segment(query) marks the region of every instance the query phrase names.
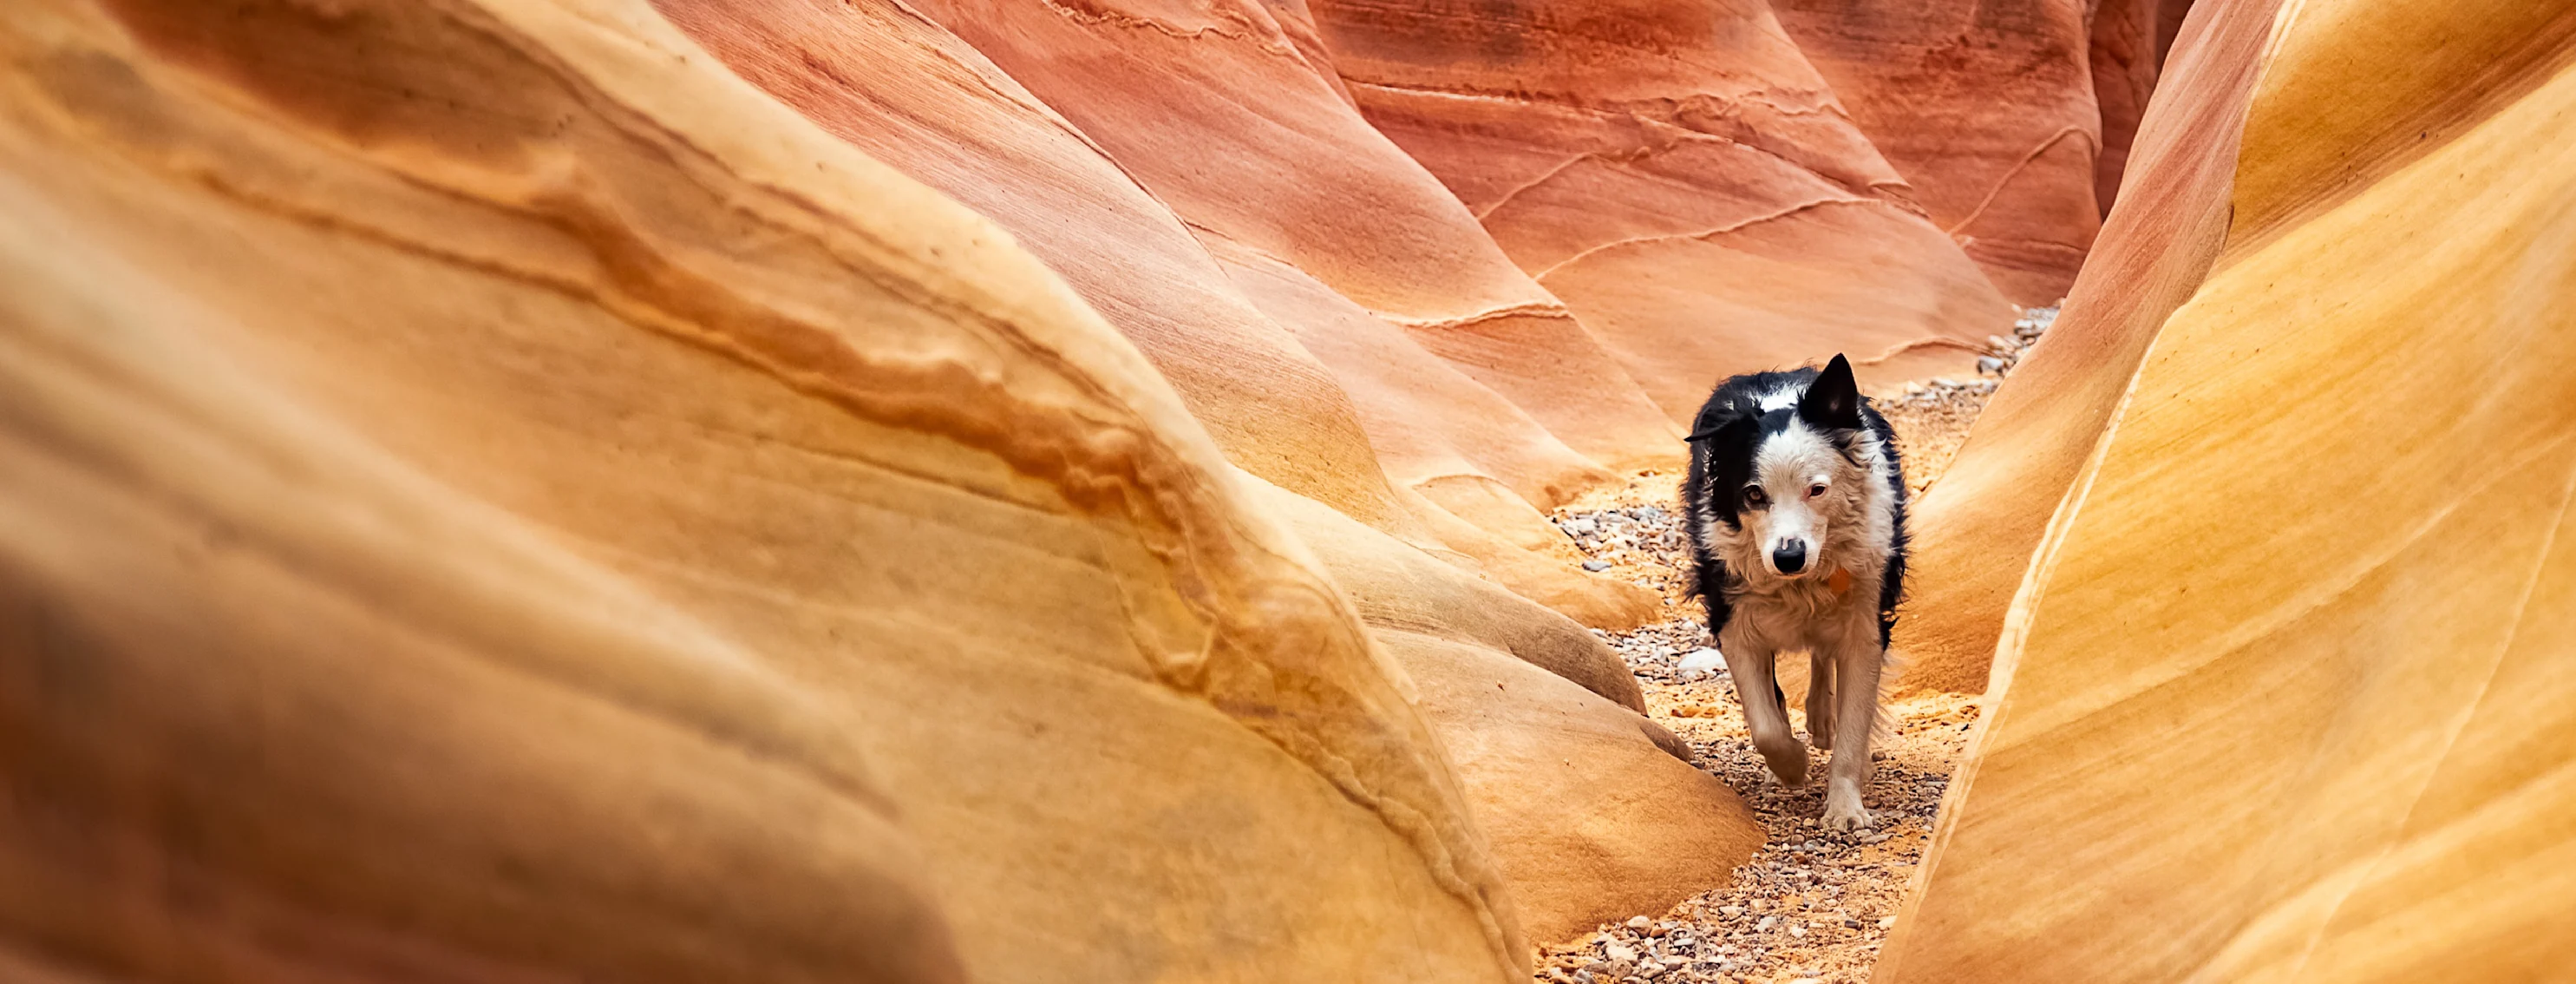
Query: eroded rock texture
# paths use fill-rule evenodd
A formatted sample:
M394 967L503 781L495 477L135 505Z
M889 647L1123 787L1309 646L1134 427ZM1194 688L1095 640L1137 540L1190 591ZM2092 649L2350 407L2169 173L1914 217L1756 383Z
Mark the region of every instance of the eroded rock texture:
M2561 5L2489 2L2428 6L2313 0L2279 19L2261 5L2200 5L2175 47L2176 69L2145 124L2129 195L2173 202L2172 223L2109 229L2066 314L2025 368L2068 385L2069 412L2099 425L2041 424L2047 413L1988 417L1950 474L1997 467L1993 449L2015 443L2079 462L2065 482L2029 480L2022 516L2050 515L1997 647L1994 706L1959 781L1918 899L1878 970L1880 980L2318 981L2543 980L2563 975L2576 935L2576 843L2567 820L2576 805L2576 575L2576 389L2563 371L2576 340L2576 14Z
M107 980L1511 980L1527 958L1508 894L1437 737L1349 605L1134 348L993 225L858 153L744 83L640 3L35 2L0 16L0 657L0 910L10 965Z
M1967 369L1987 334L2007 326L2011 311L1974 265L1904 196L1905 181L1877 152L1765 7L1715 2L1472 3L1449 0L1319 0L1312 6L1341 76L1366 116L1455 192L1519 266L1574 309L1667 414L1687 425L1715 380L1736 373L1798 364L1847 351L1870 382L1885 383Z
M2093 64L2092 4L2077 0L1991 0L1975 3L1923 3L1916 0L1773 0L1780 23L1833 89L1853 121L1895 168L1934 223L1955 238L2015 304L2045 305L2066 294L2101 223L2096 161L2104 148L2104 119L2094 95L2097 74L2112 66ZM2115 18L2145 0L2108 0L2098 6Z
M666 0L658 6L739 72L846 140L999 221L1148 353L1240 466L1595 626L1628 627L1655 615L1656 598L1633 584L1585 575L1540 512L1627 469L1674 460L1674 432L1565 308L1512 267L1459 204L1351 110L1327 73L1295 48L1295 32L1258 6L1228 7L1177 26L1156 19L1170 14L1011 4L907 5L816 0Z
M2027 354L1987 406L1941 483L1915 505L1912 599L1898 628L1897 644L1910 658L1900 686L1974 693L1986 691L1997 635L2032 554L2067 489L2074 483L2127 390L2129 377L2167 317L2193 295L2226 245L2240 141L2272 10L2257 3L2200 18L2167 68L2164 93L2136 147L2127 207L2114 211L2087 270L2042 344Z
M1125 44L1155 17L1042 7L1028 23L989 10L763 2L350 3L39 0L0 20L0 484L0 765L10 796L0 820L0 967L114 979L1508 980L1527 960L1519 894L1549 934L1666 905L1721 880L1758 838L1739 803L1642 716L1635 680L1583 626L1646 618L1651 592L1579 573L1538 510L1624 470L1677 457L1676 430L1564 306L1515 267L1455 198L1358 118L1301 20L1160 52ZM1191 126L1045 59L1092 49L1113 77L1208 90ZM1200 175L1174 150L1233 139L1232 173ZM1573 757L1621 783L1610 795L1566 796ZM1291 95L1249 121L1223 115L1273 88Z

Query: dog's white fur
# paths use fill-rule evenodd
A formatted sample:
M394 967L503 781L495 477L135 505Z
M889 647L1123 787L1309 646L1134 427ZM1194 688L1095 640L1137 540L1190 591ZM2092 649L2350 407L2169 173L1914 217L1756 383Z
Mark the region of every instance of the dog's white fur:
M1822 823L1829 829L1850 830L1873 825L1861 796L1870 772L1869 740L1876 723L1886 654L1881 635L1879 590L1895 538L1891 458L1877 436L1864 427L1853 440L1853 455L1848 459L1825 437L1794 416L1787 429L1764 440L1755 459L1754 482L1768 497L1769 506L1742 513L1739 529L1713 516L1692 517L1735 578L1725 592L1734 610L1716 641L1738 689L1755 746L1786 785L1803 784L1809 756L1796 739L1777 699L1775 660L1780 652L1809 651L1813 665L1805 706L1812 743L1820 750L1843 748L1831 761ZM1810 561L1796 574L1782 573L1772 559L1773 549L1789 539L1804 542ZM1785 389L1763 397L1765 410L1796 404L1803 389ZM1840 593L1830 587L1838 570L1850 575Z

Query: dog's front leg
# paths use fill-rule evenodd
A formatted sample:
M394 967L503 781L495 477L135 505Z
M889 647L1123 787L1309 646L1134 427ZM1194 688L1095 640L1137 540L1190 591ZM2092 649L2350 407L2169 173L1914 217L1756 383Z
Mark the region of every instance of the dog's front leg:
M1880 644L1875 621L1847 630L1837 646L1836 730L1822 822L1826 829L1844 831L1873 826L1873 818L1861 800L1871 772L1870 741L1878 711L1880 681L1886 653Z
M1776 681L1774 647L1741 630L1740 623L1729 625L1720 641L1722 655L1732 676L1753 743L1784 786L1796 787L1804 784L1809 764L1806 748L1796 739L1786 716L1785 698Z
M1837 660L1830 653L1821 649L1811 655L1809 684L1805 702L1810 743L1818 750L1831 750L1836 740L1834 692Z

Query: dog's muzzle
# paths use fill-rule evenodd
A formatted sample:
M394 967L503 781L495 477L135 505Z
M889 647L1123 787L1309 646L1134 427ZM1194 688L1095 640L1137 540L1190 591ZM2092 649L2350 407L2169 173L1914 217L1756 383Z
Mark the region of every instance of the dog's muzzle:
M1788 540L1781 543L1772 551L1771 558L1775 569L1784 574L1798 574L1807 564L1807 550L1804 541Z

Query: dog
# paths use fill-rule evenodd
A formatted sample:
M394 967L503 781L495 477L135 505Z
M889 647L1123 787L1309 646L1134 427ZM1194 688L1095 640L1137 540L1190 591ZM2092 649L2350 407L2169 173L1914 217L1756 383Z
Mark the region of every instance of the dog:
M1778 653L1810 652L1812 672L1805 705L1811 741L1818 750L1832 750L1822 824L1844 832L1873 826L1861 796L1871 767L1868 748L1879 712L1879 690L1904 579L1906 491L1892 428L1859 392L1848 361L1839 353L1825 367L1738 375L1721 382L1699 412L1688 440L1692 456L1681 495L1696 573L1692 589L1705 603L1710 630L1733 679L1755 746L1784 786L1804 784L1809 756L1791 731L1774 669Z

